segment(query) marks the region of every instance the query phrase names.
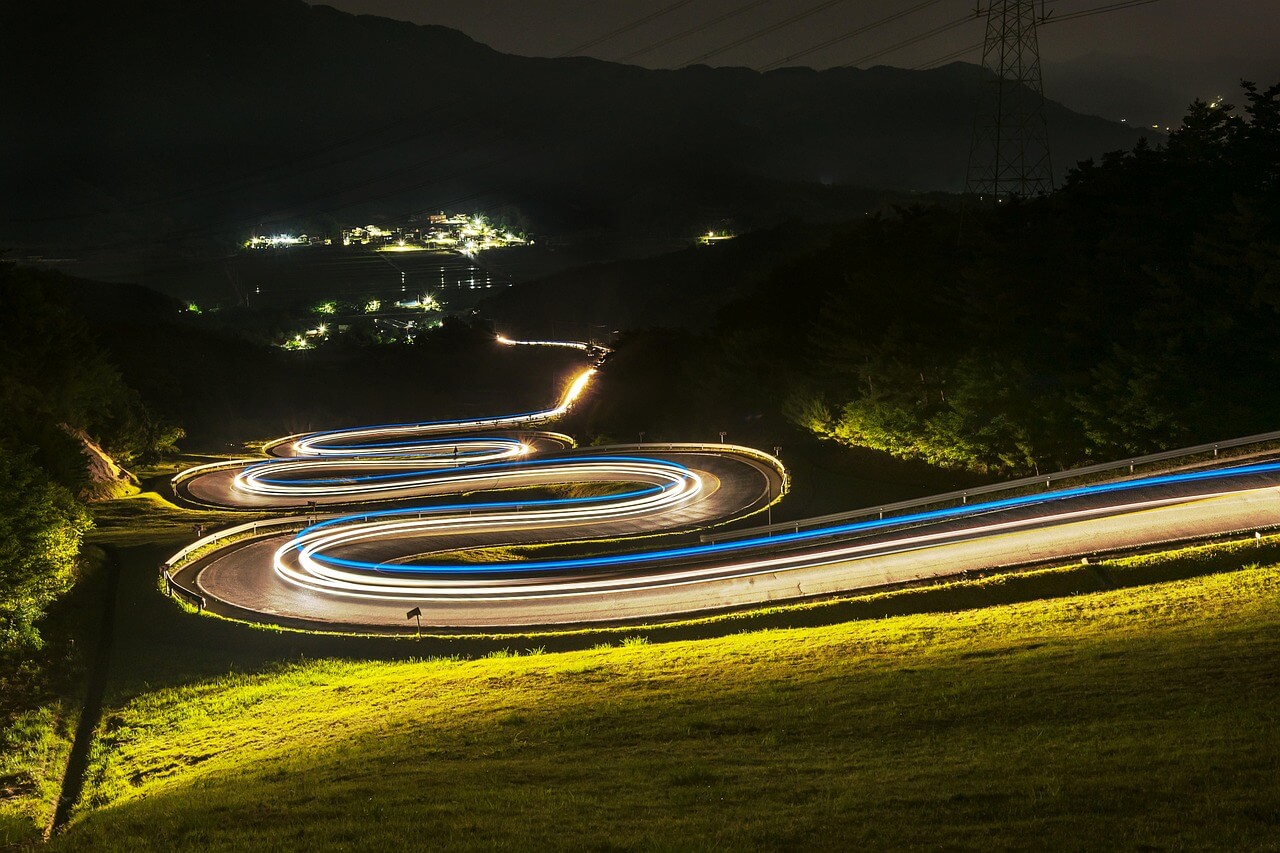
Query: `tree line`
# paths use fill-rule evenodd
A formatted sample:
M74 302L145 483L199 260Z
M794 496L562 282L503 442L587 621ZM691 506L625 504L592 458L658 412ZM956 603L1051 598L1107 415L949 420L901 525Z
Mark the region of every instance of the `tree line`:
M1280 411L1280 85L1263 91L1246 82L1243 107L1197 102L1162 146L1148 143L1078 164L1060 189L1044 197L985 206L911 208L861 222L819 250L779 267L754 292L722 310L714 331L673 340L669 331L637 334L619 348L617 362L643 388L646 362L662 365L652 378L660 385L686 384L689 390L665 395L711 419L783 418L816 435L951 467L1007 476L1052 469L1278 428ZM615 413L601 410L597 429L617 430ZM647 405L660 410L663 396L653 394ZM629 360L627 348L652 356Z
M40 643L35 624L47 605L73 584L82 536L92 527L91 517L79 499L91 486L82 445L72 432L78 430L93 436L118 462L128 465L172 449L183 431L153 412L123 378L82 314L74 308L60 277L0 264L0 410L5 414L0 421L0 650L19 653Z

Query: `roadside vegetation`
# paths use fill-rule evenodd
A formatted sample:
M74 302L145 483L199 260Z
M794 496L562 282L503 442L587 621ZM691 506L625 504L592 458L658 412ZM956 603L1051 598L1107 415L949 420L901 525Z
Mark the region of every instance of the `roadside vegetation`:
M67 609L95 591L92 579L102 554L84 550L85 537L94 523L85 501L96 494L120 494L133 488L107 471L105 479L95 479L80 436L88 432L123 463L144 460L171 448L182 432L155 415L125 381L62 295L33 274L0 265L0 484L0 845L39 833L48 824L78 714L83 626ZM88 598L92 623L102 605ZM77 583L82 595L70 596Z
M1194 103L1182 126L1161 146L1142 145L1079 164L1051 196L993 208L918 207L859 223L803 257L780 264L751 292L721 309L715 329L702 333L658 329L639 332L620 341L585 432L625 436L642 427L652 436L728 433L751 444L794 446L793 428L849 446L872 448L939 466L991 475L1028 474L1271 430L1280 422L1280 391L1273 379L1280 367L1280 153L1280 85L1263 91L1247 83L1238 110L1225 103Z
M393 845L408 839L449 847L666 847L676 838L738 849L790 847L933 846L958 839L969 847L1038 847L1050 838L1075 847L1262 847L1275 838L1279 746L1274 659L1280 648L1280 569L1253 567L1153 585L954 612L896 616L808 628L757 630L693 642L646 643L640 629L576 652L548 653L538 644L473 659L387 662L314 660L142 690L107 713L93 759L84 804L59 846L125 850L143 844L183 849Z

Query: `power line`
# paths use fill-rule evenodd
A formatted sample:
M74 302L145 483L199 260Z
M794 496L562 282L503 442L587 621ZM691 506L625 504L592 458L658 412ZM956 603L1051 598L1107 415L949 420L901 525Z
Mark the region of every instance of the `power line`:
M693 65L769 34L798 22L847 0L827 0L817 5L745 36L681 64L683 66Z
M1056 17L1051 14L1041 21L1042 25L1058 23L1115 11L1119 11L1151 4L1160 0L1123 0L1123 2L1116 2L1101 6L1069 13Z
M689 4L695 0L680 0L653 13L649 14L560 54L555 58L564 58L569 56L578 55L583 51L630 31L644 24L675 11Z
M788 64L801 57L811 54L870 31L936 4L942 0L925 0L916 5L885 17L843 34L826 40L803 50L771 62L757 69L767 71Z
M621 57L618 61L625 62L691 35L705 30L717 24L773 1L774 0L756 0L703 23L695 26L643 48L631 52Z
M1154 3L1160 3L1160 0L1124 0L1119 3L1113 3L1101 6L1095 6L1091 9L1081 9L1055 17L1052 12L1039 20L1039 26L1063 22L1113 12L1121 12L1125 9L1132 9ZM983 41L972 44L912 66L910 70L924 70L982 49ZM891 47L885 51L896 50L924 39L923 38L912 38ZM863 58L851 64L856 64L868 58Z
M932 29L901 41L889 46L865 55L846 63L843 67L855 67L863 63L897 51L902 48L907 47L970 23L974 19L970 14L941 25Z
M943 64L960 57L981 49L984 43L980 41L971 44L963 48L956 50L937 58L925 62L915 66L910 70L925 70Z

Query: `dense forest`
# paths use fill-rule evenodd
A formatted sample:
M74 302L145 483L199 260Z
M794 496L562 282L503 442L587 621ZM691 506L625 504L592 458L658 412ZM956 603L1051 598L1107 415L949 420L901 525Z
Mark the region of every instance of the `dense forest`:
M948 466L996 474L1024 473L1277 428L1280 417L1280 116L1279 91L1245 84L1243 108L1195 103L1181 128L1161 148L1147 145L1081 163L1053 195L987 209L916 208L862 222L821 249L775 269L755 291L722 309L716 329L703 335L651 329L623 340L605 383L627 402L601 400L589 426L602 434L627 434L639 417L655 428L732 424L767 441L783 417L817 435Z

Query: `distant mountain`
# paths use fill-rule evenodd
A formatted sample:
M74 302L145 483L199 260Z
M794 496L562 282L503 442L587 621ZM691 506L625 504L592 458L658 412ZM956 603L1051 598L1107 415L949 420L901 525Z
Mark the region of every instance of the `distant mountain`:
M6 132L0 142L0 239L11 245L199 240L281 226L327 228L333 223L433 208L484 209L550 232L650 227L664 221L674 230L709 216L743 215L727 186L837 184L918 191L959 189L963 184L974 90L982 72L964 63L921 72L891 68L757 71L699 66L677 71L656 71L586 59L536 59L499 54L455 31L339 12L293 0L128 0L92 2L5 3L0 15L12 77L6 93ZM1055 166L1133 144L1132 130L1049 104Z
M1146 56L1120 56L1094 52L1061 62L1046 62L1044 72L1046 90L1076 109L1116 120L1127 119L1127 123L1141 129L1155 124L1176 128L1194 99L1210 101L1219 96L1239 105L1239 83L1242 76L1265 87L1280 78L1280 55L1268 62L1246 57L1195 57L1161 58Z

